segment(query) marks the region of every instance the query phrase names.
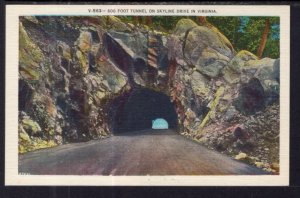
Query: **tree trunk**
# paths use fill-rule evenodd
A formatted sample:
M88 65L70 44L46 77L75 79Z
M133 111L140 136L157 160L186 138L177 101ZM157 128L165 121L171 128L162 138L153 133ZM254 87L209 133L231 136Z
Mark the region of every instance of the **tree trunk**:
M133 16L133 24L136 25L138 24L138 16Z
M206 19L206 16L200 16L199 15L198 20L199 25L203 25L204 26L208 23Z
M209 28L213 28L214 26L213 25L209 23L209 20L208 22L206 16L198 16L197 19L198 23L200 26L204 26Z
M142 23L142 19L141 16L133 16L133 23L134 25L141 24Z
M152 16L146 16L146 23L145 23L147 26L151 26L152 24Z
M263 51L264 51L268 36L270 29L270 23L269 19L266 19L265 26L261 39L259 47L257 51L257 54L258 58L262 58Z

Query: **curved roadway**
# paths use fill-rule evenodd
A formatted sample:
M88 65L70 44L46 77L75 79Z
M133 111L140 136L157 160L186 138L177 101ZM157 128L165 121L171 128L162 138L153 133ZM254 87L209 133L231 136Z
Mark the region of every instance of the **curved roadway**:
M19 172L35 175L35 174L50 175L245 175L266 174L265 172L253 166L234 160L229 157L214 151L209 150L198 143L188 139L170 130L143 130L114 136L109 138L80 143L76 143L68 144L52 148L30 152L19 156Z

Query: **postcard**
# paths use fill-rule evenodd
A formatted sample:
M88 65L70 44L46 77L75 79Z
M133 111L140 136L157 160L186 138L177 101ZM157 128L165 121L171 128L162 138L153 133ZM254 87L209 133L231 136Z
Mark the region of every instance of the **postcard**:
M260 6L246 5L242 6L216 5L6 5L6 64L5 185L117 186L289 186L289 130L290 12L289 6Z

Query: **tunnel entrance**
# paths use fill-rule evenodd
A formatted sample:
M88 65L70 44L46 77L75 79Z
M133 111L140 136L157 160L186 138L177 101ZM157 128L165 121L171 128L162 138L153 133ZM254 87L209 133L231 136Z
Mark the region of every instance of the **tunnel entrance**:
M109 113L110 121L109 125L110 125L111 130L114 134L118 134L126 132L142 130L148 129L152 129L152 125L154 120L158 118L164 119L168 124L168 128L175 130L177 127L177 114L175 110L174 104L171 102L169 97L165 94L148 89L143 88L139 88L133 90L129 93L124 94L115 99L110 106Z

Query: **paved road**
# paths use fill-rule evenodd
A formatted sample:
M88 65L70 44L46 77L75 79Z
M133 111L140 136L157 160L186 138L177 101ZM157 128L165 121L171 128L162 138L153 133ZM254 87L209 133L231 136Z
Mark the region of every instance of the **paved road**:
M266 173L256 168L237 161L214 151L209 150L195 142L181 136L170 130L144 130L125 134L101 140L63 145L58 147L31 152L20 156L19 159L19 171L24 173L50 175L48 174L67 175L229 175L236 174L243 175L264 174Z

